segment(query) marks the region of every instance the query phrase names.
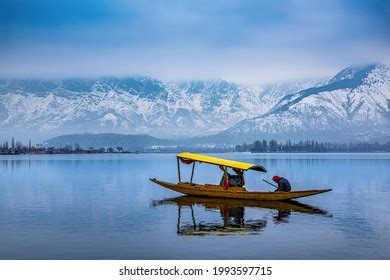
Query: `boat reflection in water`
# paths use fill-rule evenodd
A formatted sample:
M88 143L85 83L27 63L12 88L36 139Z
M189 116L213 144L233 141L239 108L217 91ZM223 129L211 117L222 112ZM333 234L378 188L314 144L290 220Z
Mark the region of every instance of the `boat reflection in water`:
M173 198L155 201L151 204L155 207L162 205L178 205L177 234L182 236L193 235L203 236L206 235L215 235L219 236L239 234L242 235L251 235L258 234L266 228L270 213L272 217L273 224L287 223L292 212L297 212L312 215L320 215L332 217L332 215L323 210L301 203L294 201L259 201L232 199L225 199L186 196L182 196ZM211 221L213 222L196 221L194 206L204 207L207 211L219 211L222 222ZM245 219L245 210L251 208L267 210L266 215L259 219ZM182 213L185 209L189 209L191 213L191 222L182 221Z

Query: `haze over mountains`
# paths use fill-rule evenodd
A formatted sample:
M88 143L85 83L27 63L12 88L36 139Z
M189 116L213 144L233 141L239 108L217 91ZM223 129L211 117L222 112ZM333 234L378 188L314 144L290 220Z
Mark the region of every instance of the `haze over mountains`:
M4 80L0 82L0 133L6 137L29 137L42 141L57 135L90 132L96 133L147 134L160 138L192 138L185 143L240 143L257 139L300 139L305 138L334 141L365 140L385 140L390 138L390 71L388 66L378 64L346 68L331 78L318 80L289 82L264 86L250 86L222 80L203 81L163 82L152 78L144 77L52 80Z

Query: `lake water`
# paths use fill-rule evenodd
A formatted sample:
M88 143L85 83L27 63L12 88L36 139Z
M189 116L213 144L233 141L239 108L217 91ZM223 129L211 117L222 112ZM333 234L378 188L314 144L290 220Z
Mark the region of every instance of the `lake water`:
M264 165L269 173L246 172L246 185L248 190L273 190L261 180L270 179L276 174L288 178L292 183L294 189L333 188L332 192L297 200L300 204L280 204L248 205L239 201L220 201L189 198L154 184L147 179L153 177L168 181L178 181L175 154L137 155L130 154L6 156L0 157L0 259L390 259L390 154L237 154L231 153L218 156ZM196 167L194 181L199 182L218 183L222 174L218 167L202 164ZM190 174L190 166L182 167L182 178Z

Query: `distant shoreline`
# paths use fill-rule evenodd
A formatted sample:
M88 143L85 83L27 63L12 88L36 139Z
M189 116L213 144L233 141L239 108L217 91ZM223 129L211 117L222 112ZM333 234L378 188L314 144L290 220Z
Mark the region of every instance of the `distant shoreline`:
M40 152L24 153L0 153L0 156L7 156L12 155L16 156L29 155L78 155L97 154L135 154L144 153L142 152L134 152L124 151L122 152L44 152L38 153Z
M149 151L141 152L131 152L127 151L125 152L110 152L98 153L100 152L92 153L87 152L75 153L77 152L71 153L18 153L14 154L10 153L6 154L0 154L0 156L17 156L38 155L36 156L45 155L91 155L104 154L108 155L129 154L135 154L133 155L142 154L176 154L180 152L180 151L153 152ZM390 154L390 152L386 151L378 151L356 152L334 152L336 151L328 152L246 152L228 151L222 152L214 151L202 152L208 154L224 154L228 153L243 154L297 154Z

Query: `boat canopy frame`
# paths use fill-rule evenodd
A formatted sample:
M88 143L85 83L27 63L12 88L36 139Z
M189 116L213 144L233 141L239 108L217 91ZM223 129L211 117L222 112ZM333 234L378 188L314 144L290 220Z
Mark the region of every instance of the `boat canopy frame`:
M198 154L186 152L182 152L177 154L177 158L178 178L181 183L180 160L188 164L193 164L192 169L190 183L192 184L195 166L196 162L212 164L213 165L224 166L224 172L227 172L227 167L244 171L252 170L262 172L268 172L264 167L259 165L241 162L214 157Z

